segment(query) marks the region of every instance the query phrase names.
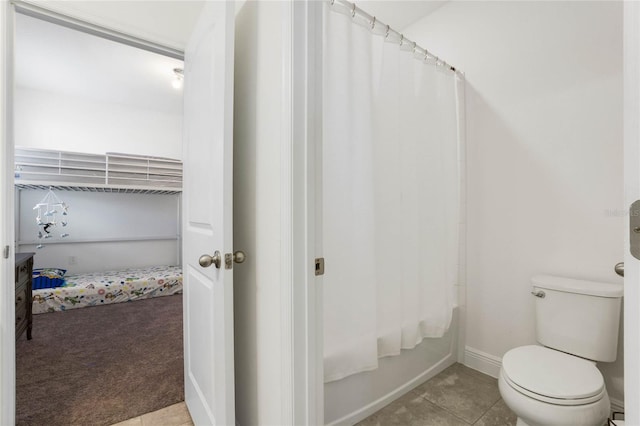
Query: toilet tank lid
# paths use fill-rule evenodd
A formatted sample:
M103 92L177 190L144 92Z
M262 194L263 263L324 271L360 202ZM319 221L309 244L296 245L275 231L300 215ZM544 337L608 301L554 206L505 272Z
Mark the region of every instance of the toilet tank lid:
M599 282L568 278L545 275L537 275L532 278L532 282L535 287L546 289L579 294L603 297L612 298L621 298L623 295L623 285L621 284Z

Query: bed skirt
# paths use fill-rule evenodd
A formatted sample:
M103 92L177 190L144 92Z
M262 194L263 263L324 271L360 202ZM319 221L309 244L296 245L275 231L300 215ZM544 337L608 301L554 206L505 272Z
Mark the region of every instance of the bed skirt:
M96 306L137 300L182 293L182 268L178 266L156 266L150 267L114 271L69 275L65 277L65 284L61 287L37 290L33 290L33 314L61 311L91 306Z

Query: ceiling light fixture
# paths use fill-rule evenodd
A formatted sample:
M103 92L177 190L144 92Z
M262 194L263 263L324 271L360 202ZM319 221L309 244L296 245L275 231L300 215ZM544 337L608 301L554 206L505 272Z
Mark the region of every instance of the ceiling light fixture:
M174 68L173 71L175 76L172 82L172 87L176 89L178 89L182 88L183 84L184 77L184 73L183 69L179 68Z

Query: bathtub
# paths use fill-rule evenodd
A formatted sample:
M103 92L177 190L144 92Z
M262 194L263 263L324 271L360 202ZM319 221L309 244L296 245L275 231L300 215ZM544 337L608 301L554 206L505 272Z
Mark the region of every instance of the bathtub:
M458 308L453 311L453 317L450 329L442 338L426 338L414 349L402 351L401 355L383 358L379 359L379 368L375 370L356 374L337 381L325 383L324 388L324 417L326 425L352 425L364 419L388 404L436 375L443 370L457 361L458 329Z

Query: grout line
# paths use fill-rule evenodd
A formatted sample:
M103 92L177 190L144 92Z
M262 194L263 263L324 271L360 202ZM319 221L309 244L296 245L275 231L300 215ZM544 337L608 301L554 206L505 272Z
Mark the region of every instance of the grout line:
M470 426L474 424L462 418L458 415L445 407L441 406L437 403L423 396L418 394L417 396L423 400L445 411L464 423ZM476 421L480 419L483 416L480 416Z
M416 388L408 392L401 397L395 400L408 397L412 394L425 402L433 405L451 415L465 424L471 426L475 425L483 417L496 405L502 400L501 395L495 401L474 420L471 422L459 416L459 415L447 408L442 406L419 393ZM479 375L469 373L463 370L458 370L457 373L472 379L480 381L484 383L489 383L489 379L495 380L492 377L481 372L478 372ZM389 404L367 417L367 419L374 417L387 408L391 404ZM442 372L435 376L423 384L423 385L433 380L443 373ZM487 376L485 378L478 375ZM445 372L448 368L442 371Z
M485 414L499 402L502 400L500 395L497 400L492 403L487 409L483 411L481 415L477 418L474 421L470 422L462 418L458 415L445 407L440 406L437 402L431 400L423 396L416 392L420 398L442 409L455 417L460 420L469 425L473 425L479 421ZM488 381L481 377L479 377L474 374L470 374L462 370L458 370L457 373L473 379L488 383ZM442 372L425 383L428 383L438 377ZM484 375L492 379L489 375L479 372L479 373ZM410 392L415 392L417 388L413 390ZM446 368L443 372L447 370Z
M494 407L502 400L501 396L497 401L486 410L473 424L473 425L477 424L482 417L483 417Z

